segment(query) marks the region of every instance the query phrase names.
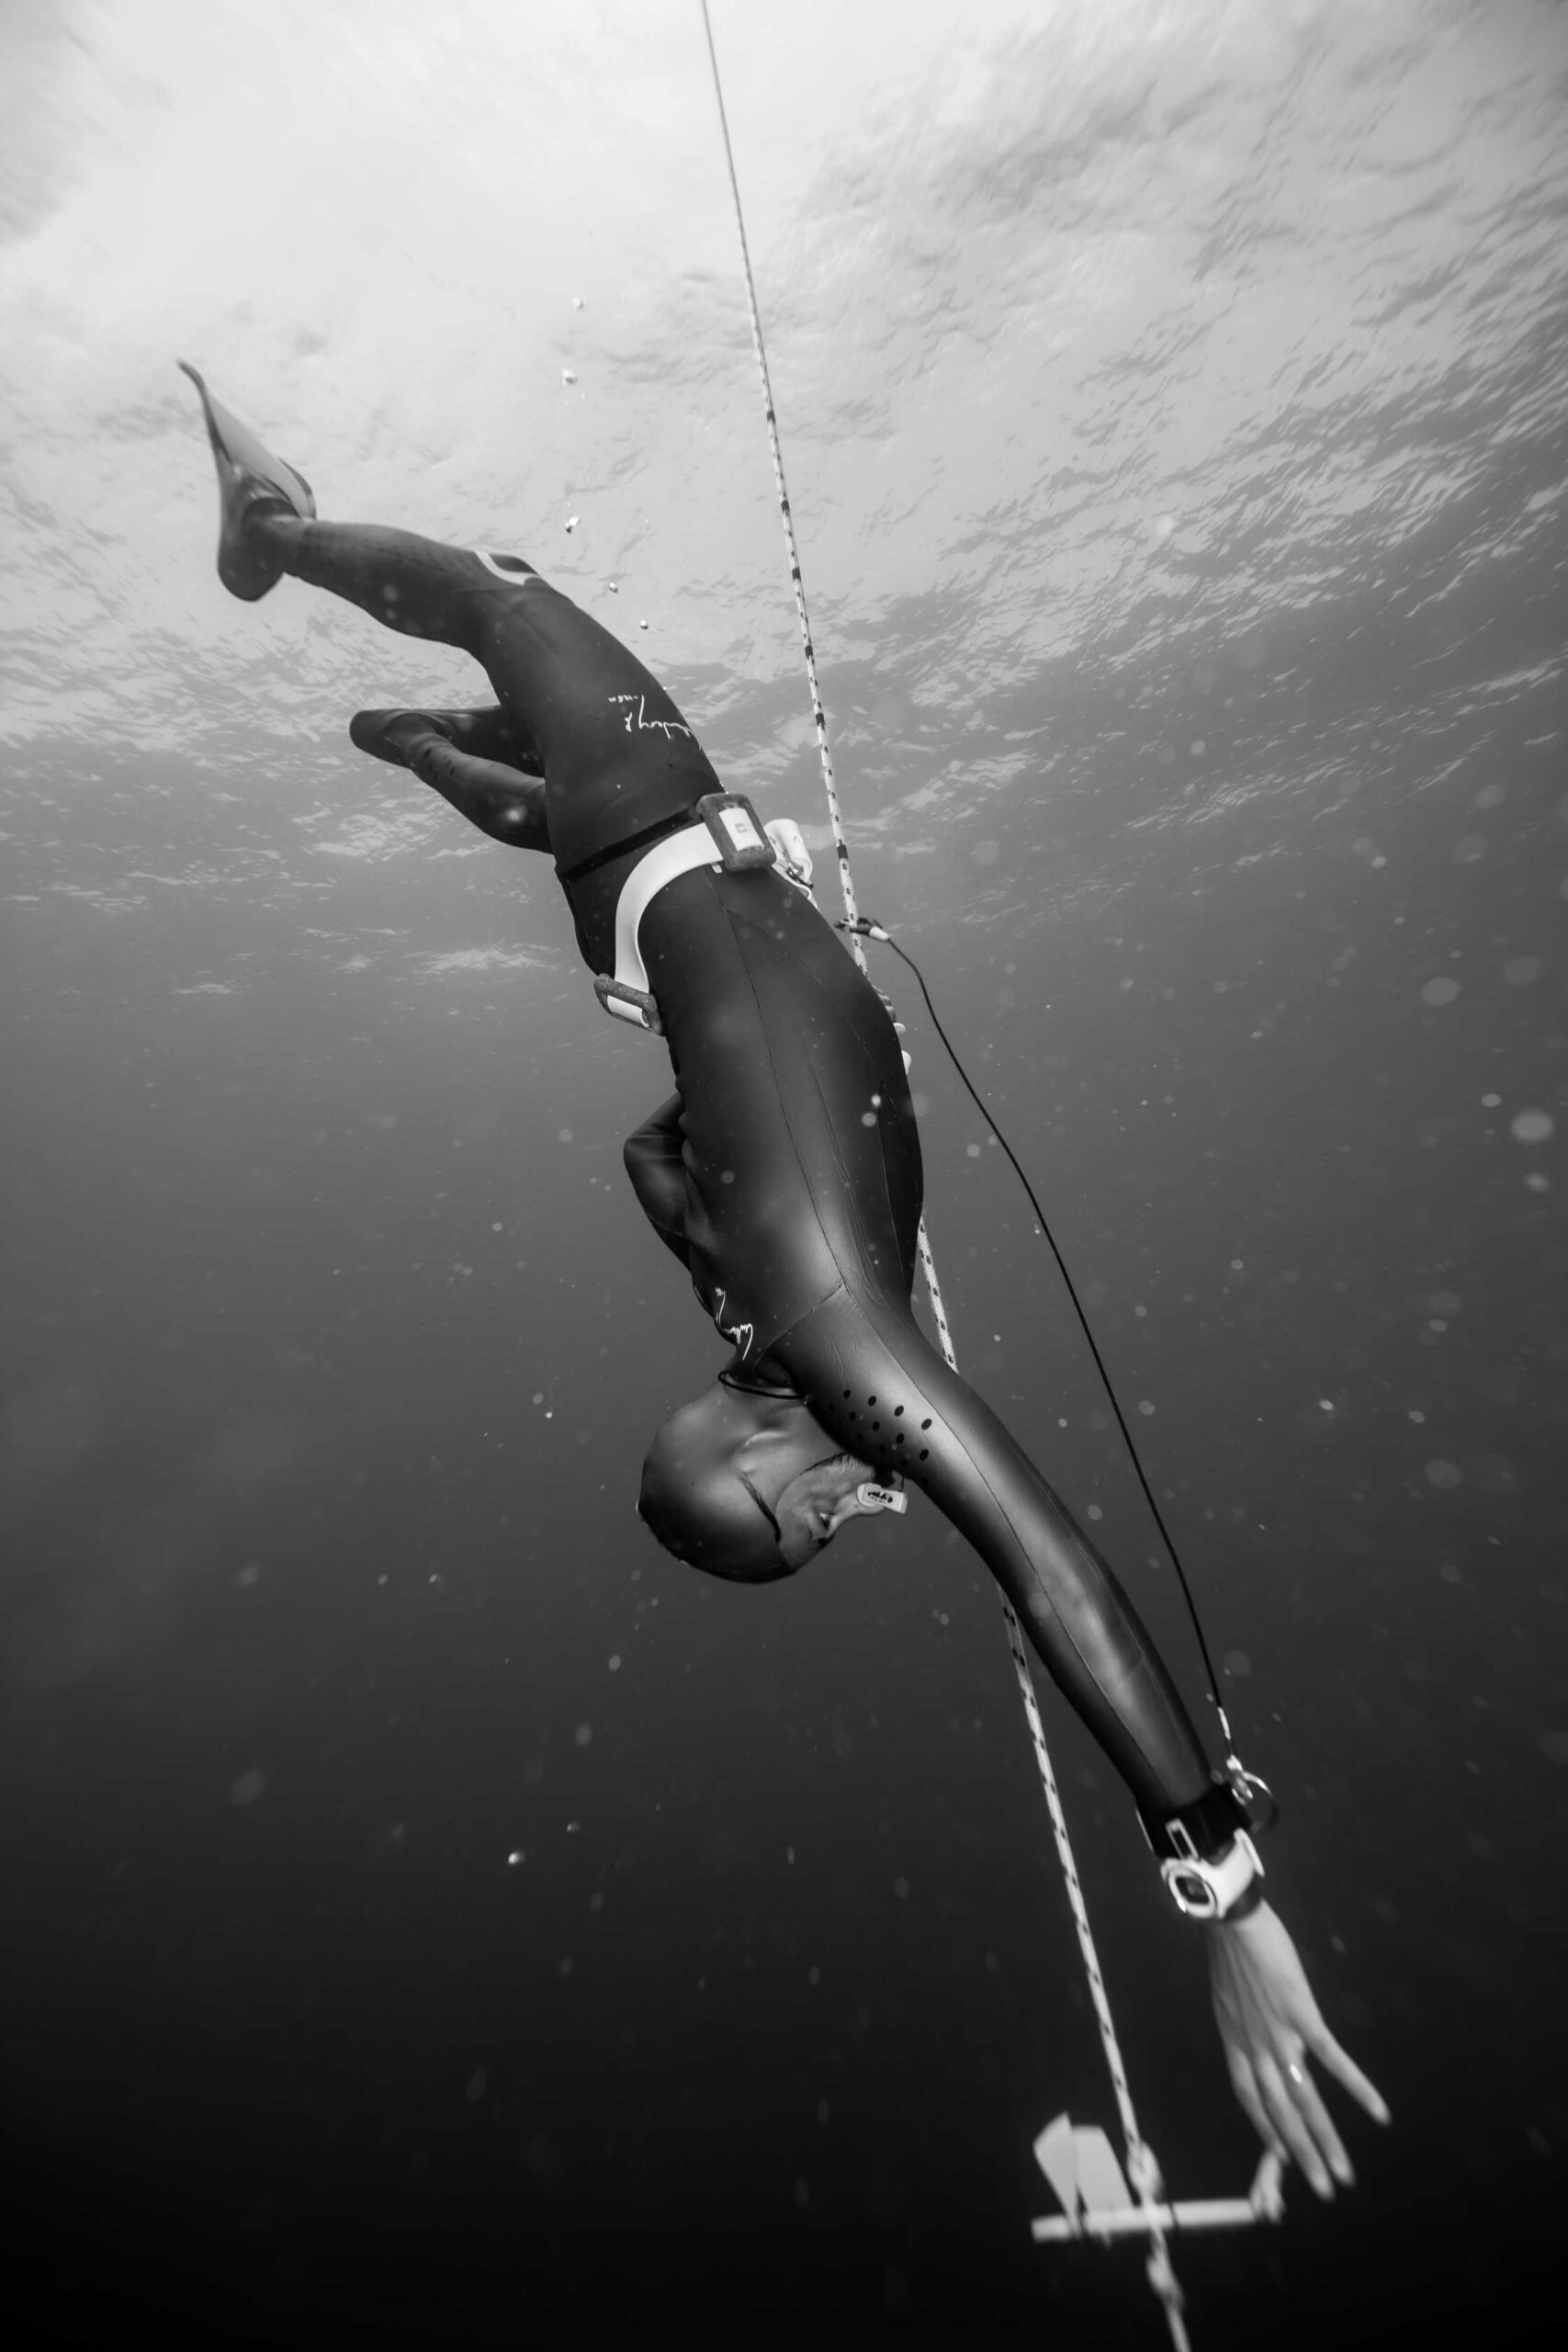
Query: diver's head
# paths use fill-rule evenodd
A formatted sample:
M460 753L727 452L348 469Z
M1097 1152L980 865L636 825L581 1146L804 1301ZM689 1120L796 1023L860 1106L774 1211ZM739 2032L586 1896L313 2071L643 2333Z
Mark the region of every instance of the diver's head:
M800 1397L738 1388L719 1382L671 1415L659 1431L645 1458L638 1511L662 1546L691 1566L728 1579L761 1583L790 1575L818 1553L849 1519L891 1507L870 1465L834 1447Z

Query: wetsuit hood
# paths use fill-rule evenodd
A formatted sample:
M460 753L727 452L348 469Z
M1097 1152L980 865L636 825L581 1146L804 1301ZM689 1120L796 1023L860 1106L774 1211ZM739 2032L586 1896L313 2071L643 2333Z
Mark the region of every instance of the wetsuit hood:
M694 1568L731 1580L756 1583L774 1580L795 1572L781 1555L776 1522L743 1476L736 1459L737 1449L757 1426L747 1394L718 1384L671 1415L657 1434L645 1457L638 1512L665 1549Z

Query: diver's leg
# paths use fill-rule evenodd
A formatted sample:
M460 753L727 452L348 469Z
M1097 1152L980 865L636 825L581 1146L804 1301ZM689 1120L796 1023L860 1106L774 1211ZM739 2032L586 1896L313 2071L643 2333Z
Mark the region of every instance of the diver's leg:
M245 537L283 571L350 601L399 633L457 646L483 660L482 599L473 593L483 571L470 551L383 526L325 522L262 510L246 520Z
M320 522L305 478L211 396L195 370L186 368L201 397L220 487L219 573L232 594L254 602L287 572L340 595L398 632L461 647L481 663L514 734L512 760L523 750L528 769L549 769L549 809L555 855L568 868L621 836L681 811L718 782L689 726L663 687L623 645L518 557L450 547L384 526Z
M535 776L544 774L541 761L514 721L498 703L468 709L435 708L358 713L351 725L351 735L358 747L397 763L403 763L400 744L409 728L417 725L432 729L476 759L498 763Z
M433 737L457 749L477 763L491 763L541 778L544 766L520 729L498 705L472 710L409 707L356 712L350 725L350 737L357 748L395 765L415 767L415 754Z
M357 749L412 771L490 836L507 844L547 852L550 850L546 787L539 771L525 775L517 764L474 754L460 737L460 722L471 716L482 722L490 714L396 710L358 712L350 725L350 735Z
M482 586L492 583L489 570L472 552L376 526L325 524L317 520L314 496L305 478L211 394L197 370L180 362L199 395L218 479L220 503L219 572L231 594L256 602L287 572L340 594L399 632L458 646L481 658ZM531 568L513 558L508 567L525 576Z

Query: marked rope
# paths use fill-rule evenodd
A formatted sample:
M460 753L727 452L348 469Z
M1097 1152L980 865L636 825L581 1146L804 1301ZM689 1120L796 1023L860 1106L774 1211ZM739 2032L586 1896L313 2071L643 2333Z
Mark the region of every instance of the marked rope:
M1000 1599L1007 1635L1050 1817L1122 2126L1129 2183L1141 2206L1157 2204L1164 2193L1156 2160L1139 2129L1083 1895L1018 1617L1004 1594ZM820 689L739 184L707 0L700 0L740 248L753 346L762 388L768 435L788 561L804 649L818 746L846 919L851 925L860 921ZM1182 2314L1183 2296L1171 2266L1164 2230L1151 2224L1145 2276L1163 2305L1175 2352L1190 2352ZM923 1215L918 1231L918 1250L944 1361L955 1374L958 1366ZM868 971L862 939L852 929L846 936L862 973Z

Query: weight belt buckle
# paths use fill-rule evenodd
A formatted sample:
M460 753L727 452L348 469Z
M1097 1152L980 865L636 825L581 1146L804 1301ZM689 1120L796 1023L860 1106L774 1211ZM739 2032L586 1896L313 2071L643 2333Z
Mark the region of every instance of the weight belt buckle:
M663 1023L653 994L601 973L593 978L595 995L604 1011L618 1019L628 1022L658 1035L664 1035Z

